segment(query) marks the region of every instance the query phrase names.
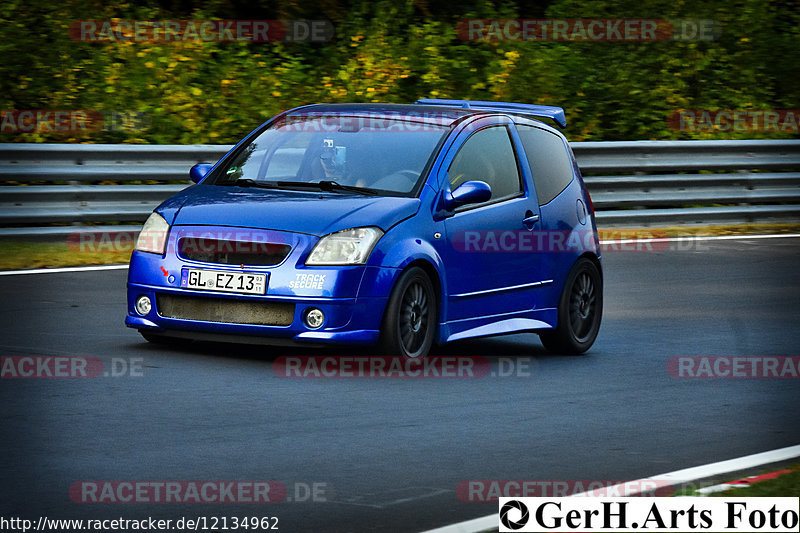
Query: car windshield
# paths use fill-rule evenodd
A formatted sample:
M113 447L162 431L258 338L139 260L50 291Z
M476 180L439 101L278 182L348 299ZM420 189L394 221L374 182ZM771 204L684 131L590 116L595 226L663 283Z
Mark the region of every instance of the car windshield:
M212 184L219 185L295 189L320 189L325 191L400 196L409 196L414 194L431 157L449 127L444 121L420 120L414 117L338 115L289 115L278 120L218 169Z

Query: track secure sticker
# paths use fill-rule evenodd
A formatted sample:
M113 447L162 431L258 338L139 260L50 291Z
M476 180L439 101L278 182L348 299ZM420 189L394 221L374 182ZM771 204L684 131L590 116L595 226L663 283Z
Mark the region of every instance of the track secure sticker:
M290 282L289 287L293 289L324 289L326 274L296 274L296 280Z

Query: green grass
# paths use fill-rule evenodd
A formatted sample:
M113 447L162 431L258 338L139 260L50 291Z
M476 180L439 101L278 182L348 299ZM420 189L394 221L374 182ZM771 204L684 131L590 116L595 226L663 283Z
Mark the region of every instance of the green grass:
M679 226L659 228L651 231L665 232L668 237L689 236L743 235L752 234L763 234L800 233L800 223L774 223L772 224L750 224L728 225L693 226L683 227Z
M71 248L65 243L0 242L0 270L7 270L75 266L128 263L131 254L131 250L120 250L84 251Z

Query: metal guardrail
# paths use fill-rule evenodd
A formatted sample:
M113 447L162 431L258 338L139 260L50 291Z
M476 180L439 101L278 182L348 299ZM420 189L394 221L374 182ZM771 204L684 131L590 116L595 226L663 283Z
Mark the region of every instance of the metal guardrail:
M781 221L800 221L800 140L746 140L742 141L652 141L571 143L593 199L599 226L604 227L679 225ZM115 229L137 228L159 202L188 185L188 170L195 162L213 163L230 149L230 145L110 145L0 144L0 237L53 237L84 230L87 223L137 223ZM105 185L104 181L119 183L134 181L157 182L153 184ZM25 186L2 186L14 182Z

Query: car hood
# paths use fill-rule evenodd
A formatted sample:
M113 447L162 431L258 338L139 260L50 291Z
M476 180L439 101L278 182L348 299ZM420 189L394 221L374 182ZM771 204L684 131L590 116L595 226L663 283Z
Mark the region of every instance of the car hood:
M363 226L376 226L385 231L399 222L415 214L419 208L420 202L418 198L392 197L383 197L310 191L277 190L206 185L196 185L186 189L163 204L158 210L171 225L205 225L265 229L303 233L320 236L340 230Z

